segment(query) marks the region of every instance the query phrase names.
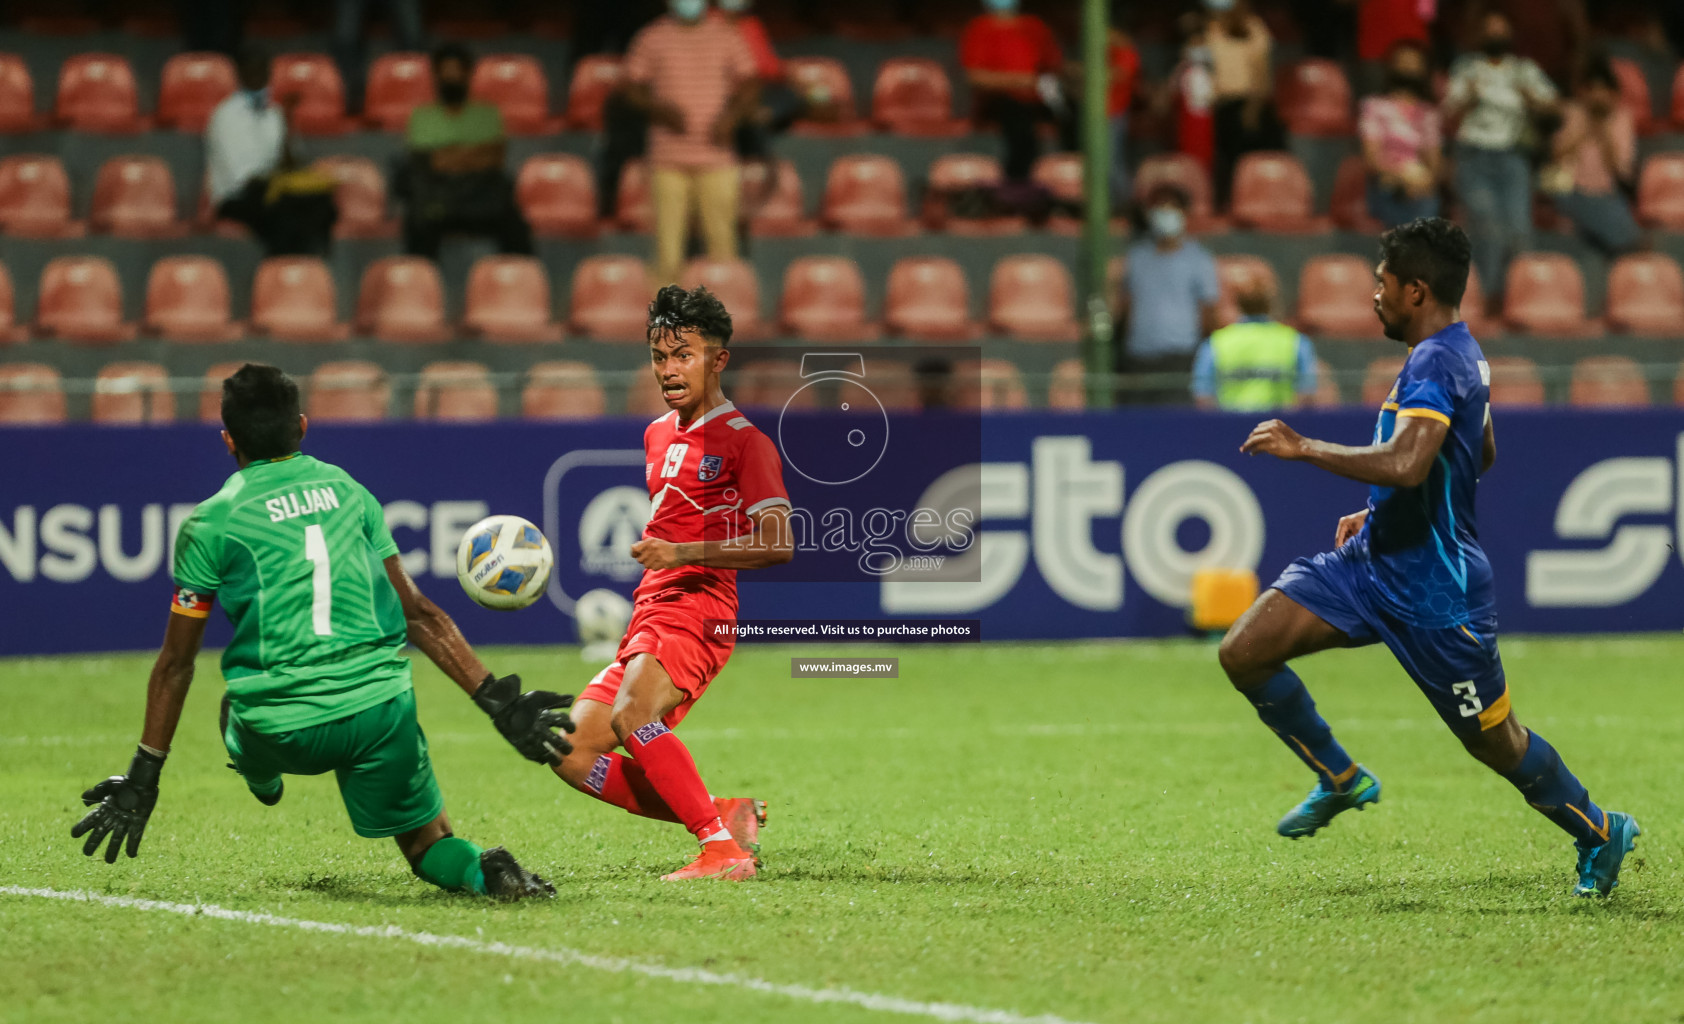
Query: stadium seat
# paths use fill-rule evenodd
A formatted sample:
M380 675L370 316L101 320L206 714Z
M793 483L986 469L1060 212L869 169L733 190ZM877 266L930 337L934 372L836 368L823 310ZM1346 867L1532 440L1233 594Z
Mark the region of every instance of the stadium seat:
M835 120L821 121L805 118L796 121L791 130L792 134L823 137L854 136L870 131L870 124L859 115L851 79L844 64L833 57L797 56L784 60L786 79L791 88L798 93L812 106L827 108L834 112Z
M1290 153L1262 151L1245 154L1239 161L1235 170L1230 213L1234 221L1243 227L1275 233L1307 233L1326 230L1329 224L1314 215L1314 192L1307 172L1301 161Z
M1215 213L1212 188L1208 171L1197 159L1186 153L1175 152L1155 154L1145 157L1136 168L1132 189L1133 198L1138 203L1143 203L1159 183L1174 185L1187 194L1190 204L1187 221L1187 230L1194 233L1219 232L1226 229L1227 222Z
M1297 136L1316 137L1340 137L1352 135L1354 131L1352 87L1339 63L1327 59L1313 58L1299 61L1282 68L1276 77L1275 88L1276 105L1290 133Z
M1082 333L1075 317L1075 288L1068 269L1058 258L1041 253L1003 257L995 266L991 275L988 319L992 332L1030 341L1075 341Z
M59 371L51 366L37 363L0 364L0 425L23 426L62 423L66 417L66 400Z
M522 393L522 414L526 419L547 420L588 420L606 415L606 395L590 363L574 361L546 361L533 364L527 372L527 381Z
M872 120L882 129L900 135L919 137L950 137L969 133L970 122L953 116L953 88L946 71L941 63L931 58L900 57L886 59L879 67L873 88L872 103Z
M745 409L781 411L786 408L811 411L818 408L818 392L816 388L803 388L800 360L759 359L733 369L734 379L731 384L731 395L734 403Z
M883 237L891 237L914 233L917 229L908 216L906 184L898 162L888 157L869 154L839 156L830 166L821 208L821 220L831 229L849 233Z
M1272 295L1278 296L1280 292L1277 276L1271 264L1260 256L1237 254L1223 254L1215 257L1220 291L1218 303L1218 318L1223 325L1231 324L1240 317L1236 296L1242 288L1259 278L1266 283ZM1273 312L1278 316L1284 311L1277 309Z
M214 364L204 371L199 398L198 419L204 423L221 423L220 407L223 381L239 370L246 363L243 361L228 361Z
M1027 391L1020 372L1014 363L1005 359L986 358L959 362L954 368L954 403L957 408L988 411L1001 410L1020 410L1028 407Z
M545 237L593 238L597 232L597 198L593 168L581 157L563 152L531 155L522 165L515 182L516 200L535 234Z
M121 284L114 264L108 259L98 256L63 256L51 260L42 271L37 301L36 324L39 332L67 341L99 344L126 341L135 337L135 325L123 322Z
M20 155L0 158L0 230L11 236L49 238L75 237L85 233L85 225L70 219L71 210L69 181L63 164L57 156Z
M576 265L571 283L568 330L594 340L643 342L646 338L647 312L654 288L643 261L633 256L619 255L601 255L584 258Z
M306 388L305 412L311 421L319 424L369 422L384 420L387 416L390 400L390 386L384 370L376 363L360 360L347 360L322 363L310 374Z
M279 340L302 342L327 342L343 340L348 334L348 327L338 321L336 288L326 263L317 257L285 256L264 259L257 270L253 285L251 319L253 329Z
M1003 173L999 160L993 156L974 153L948 153L937 157L928 170L922 215L923 224L932 230L944 230L961 235L991 235L1017 233L1025 227L1025 219L1015 216L979 217L951 217L949 197L972 190L994 188L1002 182Z
M867 322L864 280L858 264L850 258L838 256L809 256L794 260L786 267L781 294L779 319L783 332L806 339L868 340L878 337L878 326Z
M489 341L508 342L557 342L563 339L563 327L552 318L549 277L543 265L534 257L510 255L484 256L476 262L468 277L463 327Z
M1486 315L1486 302L1481 281L1476 268L1470 264L1466 286L1460 308L1464 321L1476 338L1487 339L1499 337L1505 333L1501 318Z
M1607 317L1613 330L1635 334L1675 337L1684 332L1684 272L1672 257L1660 253L1643 253L1623 256L1616 261L1609 273L1607 291Z
M220 53L190 52L171 56L163 67L157 106L157 120L160 127L171 128L184 133L198 133L204 130L215 107L238 88L236 68L228 57Z
M640 371L633 374L624 391L624 410L627 415L655 418L665 415L671 411L664 401L659 384L652 372Z
M29 333L27 327L16 323L15 290L9 270L4 263L0 263L0 345L28 340Z
M377 259L366 266L361 280L354 326L358 333L372 335L383 341L405 343L432 343L446 341L453 335L445 323L443 287L436 262L422 257L394 256Z
M93 231L131 238L160 238L179 237L187 233L189 225L177 219L176 188L169 163L157 156L116 156L106 161L101 167L96 178L89 221Z
M1569 405L1581 407L1606 408L1649 406L1651 401L1647 382L1639 365L1629 357L1614 355L1581 357L1573 366L1569 392Z
M272 61L270 86L272 95L278 104L291 97L297 96L297 104L291 114L291 127L302 134L319 136L343 134L353 126L345 111L345 87L337 67L327 55L319 53L286 53L275 56Z
M1051 193L1055 203L1054 212L1047 222L1047 228L1058 233L1071 234L1080 233L1083 221L1068 208L1073 206L1079 209L1085 200L1083 160L1079 153L1056 152L1044 154L1036 160L1031 172L1031 179ZM1114 220L1124 211L1113 210Z
M475 64L470 85L470 94L475 99L493 104L500 109L506 131L512 135L534 135L560 131L563 119L550 117L548 80L541 64L531 54L505 54L483 55Z
M1366 164L1362 156L1354 154L1344 158L1339 165L1333 186L1330 208L1331 216L1336 226L1345 230L1374 235L1382 229L1382 224L1369 213L1367 194L1368 173Z
M1621 104L1631 112L1638 132L1644 135L1651 134L1656 130L1648 81L1642 67L1636 62L1628 58L1612 57L1609 62L1618 81Z
M1564 254L1535 252L1516 255L1509 264L1503 301L1503 319L1515 330L1532 334L1561 337L1586 337L1595 333L1599 326L1586 315L1584 281L1577 262Z
M650 233L653 225L653 203L647 163L642 159L629 160L622 166L615 197L615 222L621 230L637 233Z
M336 179L334 197L338 215L333 227L335 238L367 239L394 238L399 234L399 222L388 216L386 179L374 161L366 156L337 155L319 158L312 167Z
M678 283L687 290L704 285L719 298L731 315L733 328L733 339L751 340L765 336L766 327L761 318L758 280L753 265L743 260L717 260L703 257L689 261L681 271Z
M1644 160L1639 175L1637 203L1637 215L1645 224L1673 231L1684 229L1684 153L1656 152Z
M58 123L74 131L109 133L127 133L141 131L146 126L138 114L138 93L132 67L126 57L110 53L88 53L70 56L60 65L54 116Z
M497 419L498 394L487 367L481 363L464 361L439 361L427 364L422 370L414 398L414 415L417 420L431 420L445 422L485 422Z
M774 162L772 173L768 173L768 164L763 161L746 162L741 168L742 210L751 234L760 237L807 237L817 232L817 224L806 216L804 189L798 172L793 162L781 159Z
M1381 326L1373 308L1374 283L1372 263L1363 257L1346 254L1314 256L1302 266L1299 279L1297 318L1299 325L1306 333L1336 337L1367 338L1381 336Z
M1361 401L1364 406L1377 408L1386 401L1406 360L1401 356L1388 356L1374 359L1369 363L1362 386Z
M956 261L943 257L907 257L899 260L892 266L887 283L884 313L885 322L891 332L916 340L960 340L973 338L979 333L969 314L969 289L963 270Z
M117 362L102 367L96 375L91 403L90 418L95 423L120 424L170 423L174 421L176 412L175 396L170 389L168 370L156 362Z
M1047 409L1062 411L1080 411L1085 409L1087 402L1085 368L1081 360L1077 358L1063 359L1054 366L1048 388Z
M1317 372L1317 385L1315 393L1303 403L1310 408L1337 408L1343 406L1343 397L1333 370L1326 360L1318 358L1316 362Z
M430 60L427 54L412 52L396 52L380 55L368 68L363 117L368 126L380 130L397 132L406 130L411 112L418 106L432 102L436 97Z
M41 126L41 120L34 111L34 86L27 64L16 54L0 54L0 134L13 134L35 131Z
M603 127L603 108L608 97L622 82L623 70L620 58L607 55L586 55L579 59L573 69L568 93L565 119L567 127L575 131L600 132Z
M1491 375L1489 387L1491 404L1510 408L1543 406L1546 402L1545 387L1536 363L1526 357L1516 356L1500 356L1488 358Z
M234 340L243 334L240 325L232 322L229 284L221 263L208 256L173 256L160 259L152 266L148 282L143 323L148 332L172 341L193 342L220 342Z

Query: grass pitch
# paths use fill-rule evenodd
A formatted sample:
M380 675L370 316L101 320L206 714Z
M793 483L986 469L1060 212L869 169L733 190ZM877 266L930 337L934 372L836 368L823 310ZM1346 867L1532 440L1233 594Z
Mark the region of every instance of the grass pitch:
M87 860L69 834L84 786L125 766L139 729L148 656L0 660L0 885L87 891L596 954L800 985L1086 1021L1684 1021L1684 887L1677 840L1684 799L1674 781L1684 740L1683 637L1506 641L1505 654L1518 715L1549 737L1603 805L1635 813L1645 830L1618 891L1606 902L1572 898L1570 841L1461 750L1383 649L1322 654L1299 667L1345 745L1385 781L1384 803L1297 844L1275 837L1271 826L1313 781L1223 681L1208 644L1150 643L904 648L899 680L790 680L788 649L744 647L681 729L713 791L771 801L764 876L748 884L657 882L693 851L681 828L634 818L566 789L548 772L517 759L470 702L428 665L416 671L422 717L458 834L507 846L558 884L554 902L505 906L441 893L411 877L392 844L354 836L329 778L291 779L280 807L262 808L226 768L214 724L221 677L205 658L138 861ZM117 1021L891 1021L917 1018L729 986L709 986L366 936L315 933L129 908L0 895L0 1021ZM487 662L534 685L583 684L590 670L568 649L488 650Z

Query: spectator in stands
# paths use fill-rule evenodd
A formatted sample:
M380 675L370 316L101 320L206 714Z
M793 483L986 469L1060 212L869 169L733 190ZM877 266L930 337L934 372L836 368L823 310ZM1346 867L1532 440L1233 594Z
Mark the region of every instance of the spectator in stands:
M1230 411L1262 411L1293 408L1314 396L1318 385L1318 371L1314 348L1309 339L1293 328L1270 317L1273 298L1268 282L1255 277L1237 288L1236 298L1242 317L1233 324L1217 329L1199 346L1194 359L1192 391L1197 407Z
M1120 28L1111 27L1108 37L1109 89L1107 102L1110 142L1110 190L1114 206L1121 208L1128 200L1130 183L1128 157L1128 139L1130 115L1140 70L1139 54L1130 36Z
M1541 176L1545 189L1552 192L1555 204L1592 243L1612 255L1638 248L1643 236L1625 194L1633 189L1636 152L1636 128L1634 115L1621 103L1618 81L1606 56L1593 57L1582 76L1574 98L1563 106L1563 123L1553 139L1553 165Z
M1370 214L1388 228L1421 217L1436 216L1439 208L1438 185L1441 164L1440 117L1432 99L1426 53L1419 44L1407 41L1397 45L1389 57L1385 93L1362 100L1358 124L1368 173L1367 202Z
M408 154L395 191L405 203L404 251L436 260L445 234L489 235L504 254L530 254L533 250L531 230L515 200L512 180L504 169L506 141L500 110L494 105L468 99L468 90L474 62L471 53L458 43L447 43L433 52L432 63L438 102L418 106L411 114L407 129Z
M1447 118L1455 124L1456 186L1468 213L1474 263L1494 312L1499 306L1509 256L1530 245L1532 185L1528 156L1523 147L1533 117L1555 112L1557 91L1535 62L1512 54L1512 34L1507 17L1493 11L1482 18L1481 54L1465 56L1453 69L1444 105Z
M1253 151L1284 149L1284 134L1273 104L1273 82L1271 66L1272 38L1263 20L1251 11L1249 0L1203 0L1209 13L1204 42L1209 49L1215 98L1214 112L1214 188L1218 205L1227 208L1234 169L1241 156Z
M1169 182L1154 186L1146 199L1143 218L1151 238L1130 245L1119 303L1118 322L1125 325L1116 366L1123 375L1181 375L1183 379L1167 385L1160 380L1125 381L1118 395L1118 401L1159 404L1186 400L1185 375L1191 370L1196 346L1216 328L1216 305L1220 292L1215 261L1202 245L1186 236L1187 194Z
M807 104L804 97L789 85L782 62L772 45L764 23L751 12L752 0L718 0L718 15L739 32L754 61L760 92L758 107L737 128L733 146L742 160L768 160L772 158L768 147L770 138L785 131L806 112Z
M367 54L365 30L369 9L377 0L334 0L333 54L345 86L348 111L354 114L361 111L366 77ZM378 0L384 11L395 49L401 51L421 51L426 47L419 0Z
M241 52L237 67L241 87L214 108L205 131L205 156L211 201L218 216L248 226L269 255L322 255L328 252L336 209L333 198L334 181L326 175L296 165L285 112L272 101L269 88L270 60L266 53L250 48Z
M1436 12L1436 3L1431 0L1358 0L1357 27L1358 87L1364 95L1389 89L1389 77L1397 48L1404 43L1414 43L1424 52L1429 40L1428 23Z
M706 18L707 0L669 0L669 13L641 30L633 39L625 62L626 98L631 105L645 111L651 124L648 141L655 234L655 275L658 284L675 283L683 261L692 217L699 221L708 257L733 260L737 254L736 226L739 200L739 169L730 145L737 127L757 109L759 90L754 59L737 28L722 19Z
M1176 148L1198 160L1207 173L1211 170L1214 156L1214 129L1213 125L1214 83L1212 78L1210 50L1206 42L1206 27L1204 18L1190 12L1177 21L1181 40L1181 58L1171 73L1165 89L1159 93L1156 108L1161 116L1169 107L1174 111Z
M1007 183L1027 182L1039 151L1037 124L1048 120L1057 125L1063 150L1078 149L1078 120L1073 102L1066 95L1063 83L1064 59L1050 26L1036 16L1019 13L1019 0L984 0L986 12L973 18L964 28L959 45L959 59L975 96L978 117L999 125L1004 147L1003 170Z

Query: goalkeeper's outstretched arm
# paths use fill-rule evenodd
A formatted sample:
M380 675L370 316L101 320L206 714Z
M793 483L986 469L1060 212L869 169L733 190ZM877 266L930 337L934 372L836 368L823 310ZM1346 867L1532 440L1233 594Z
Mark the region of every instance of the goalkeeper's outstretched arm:
M383 560L386 573L398 596L407 627L408 640L467 693L472 696L490 674L451 617L423 594L403 566L399 556L394 555Z

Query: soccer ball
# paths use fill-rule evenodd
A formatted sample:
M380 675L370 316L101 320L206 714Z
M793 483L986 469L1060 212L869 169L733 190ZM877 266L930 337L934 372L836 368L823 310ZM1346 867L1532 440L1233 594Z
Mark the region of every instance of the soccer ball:
M632 604L618 592L603 587L586 592L579 598L574 612L578 638L583 647L581 657L587 661L595 662L613 658L629 624L632 612Z
M466 593L478 604L495 610L514 610L527 607L539 598L547 587L553 563L552 549L537 527L519 516L493 515L476 523L466 531L458 547L457 558L458 579Z

